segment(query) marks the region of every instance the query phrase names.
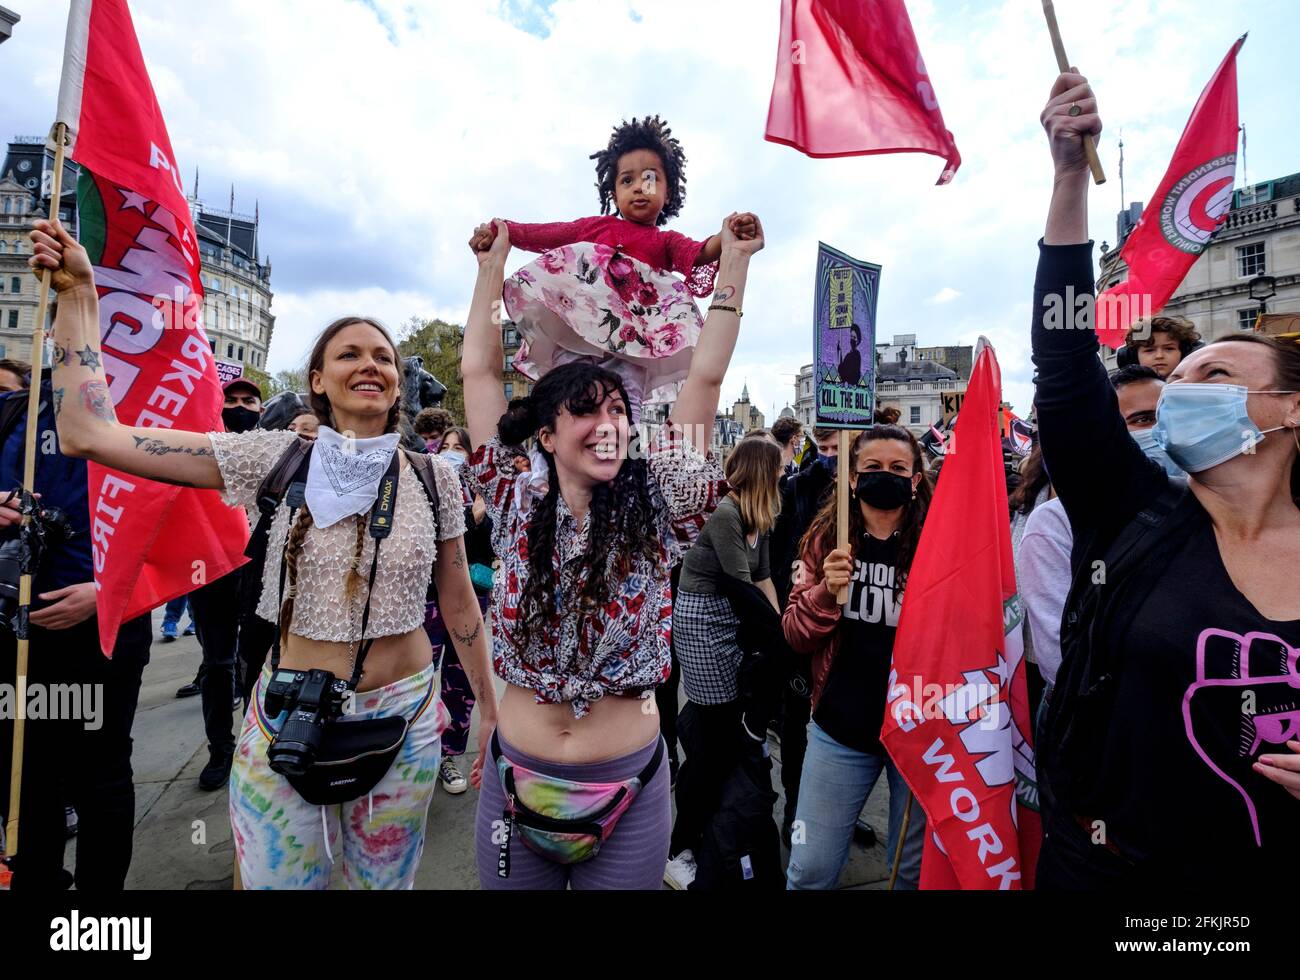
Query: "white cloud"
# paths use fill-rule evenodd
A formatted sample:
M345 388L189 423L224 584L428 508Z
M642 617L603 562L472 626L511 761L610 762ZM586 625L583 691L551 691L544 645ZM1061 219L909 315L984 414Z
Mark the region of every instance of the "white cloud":
M235 182L241 210L261 198L263 251L274 256L277 328L269 363L276 369L299 364L315 331L340 313L363 310L397 325L416 313L463 321L475 275L465 242L474 223L493 215L532 221L578 218L597 209L590 155L622 118L658 112L669 120L689 156L687 206L671 227L702 239L732 210L753 209L764 218L769 244L752 265L741 340L724 391L727 405L745 384L765 414L793 399L794 373L810 359L813 273L818 240L883 265L878 334L915 333L922 344L968 343L983 332L996 344L1009 397L1024 414L1030 401L1029 294L1052 175L1037 115L1056 72L1038 4L996 0L961 5L915 0L908 6L938 97L965 161L952 187L933 187L941 161L920 155L814 160L762 139L777 45L779 0L663 0L634 6L631 0L291 0L177 4L169 0L131 0L137 26L182 171L201 170L203 196L222 206ZM1300 75L1289 47L1297 17L1287 0L1232 4L1201 0L1061 0L1056 4L1069 53L1094 81L1108 126L1101 152L1112 182L1093 192L1092 234L1112 241L1119 198L1115 133L1124 128L1128 198L1141 201L1156 186L1198 93L1235 37L1254 26L1241 63L1243 120L1250 126L1252 175L1277 177L1300 169L1291 103ZM44 132L53 114L66 4L30 4L0 60L0 113L15 133Z

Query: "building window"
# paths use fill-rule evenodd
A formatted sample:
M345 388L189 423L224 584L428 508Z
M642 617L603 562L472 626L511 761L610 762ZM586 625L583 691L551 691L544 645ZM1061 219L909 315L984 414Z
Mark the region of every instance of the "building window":
M234 345L228 342L226 356L229 358L233 358L234 354Z
M8 316L8 327L11 329L18 329L19 312L16 310L10 310Z
M910 411L910 424L916 425L921 423L921 410L920 406L911 406Z
M237 356L240 361L244 360L245 353L245 349L243 345L238 346L238 352Z
M1240 277L1253 277L1265 274L1266 270L1265 251L1264 243L1259 242L1237 247L1237 254Z
M507 401L511 400L513 397L513 383L504 383L504 394Z
M22 292L22 281L20 277L13 277L11 280L11 292L18 294Z
M1238 329L1249 331L1254 329L1257 319L1262 310L1255 308L1238 309Z
M0 254L5 254L8 249L8 242L0 239Z

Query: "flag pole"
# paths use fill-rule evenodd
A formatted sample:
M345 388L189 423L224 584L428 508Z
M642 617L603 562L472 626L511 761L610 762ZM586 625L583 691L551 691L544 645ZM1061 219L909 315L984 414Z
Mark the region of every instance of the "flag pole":
M17 637L16 692L18 708L14 724L9 804L5 838L5 860L13 859L18 850L25 725L26 687L29 653L28 620L31 600L33 571L25 562L19 584L19 607L17 615ZM32 520L37 435L43 367L46 322L48 311L52 272L48 267L42 271L38 305L32 340L31 377L28 398L23 475L23 529L27 528ZM67 141L67 126L60 121L54 128L55 160L49 214L51 222L58 219Z
M1069 72L1071 67L1064 48L1052 0L1041 0L1059 69L1063 73ZM1096 184L1100 185L1105 183L1107 179L1098 155L1095 139L1085 135L1082 142L1086 158Z
M889 884L889 891L894 890L899 871L903 846L910 824L910 814L914 798L913 792L909 791L902 823L896 845L892 869Z
M837 550L849 551L849 460L850 446L849 431L842 428L839 432L839 444L837 462ZM836 601L841 605L847 602L849 597L849 588L847 585L839 590Z

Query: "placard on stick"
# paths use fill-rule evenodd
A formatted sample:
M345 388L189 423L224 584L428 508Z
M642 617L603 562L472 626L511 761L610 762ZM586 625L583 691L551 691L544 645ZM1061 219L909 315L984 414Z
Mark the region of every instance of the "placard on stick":
M817 428L861 429L871 426L874 414L876 366L874 357L876 309L881 266L855 259L823 243L819 243L815 296L815 411Z

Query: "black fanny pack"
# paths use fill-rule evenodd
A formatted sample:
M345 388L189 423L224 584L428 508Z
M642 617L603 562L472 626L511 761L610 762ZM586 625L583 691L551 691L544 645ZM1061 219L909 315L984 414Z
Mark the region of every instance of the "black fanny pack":
M345 803L368 795L388 772L401 750L406 738L408 727L407 719L399 715L357 721L337 720L327 723L313 764L301 775L286 775L287 779L296 792L308 803L321 806Z

